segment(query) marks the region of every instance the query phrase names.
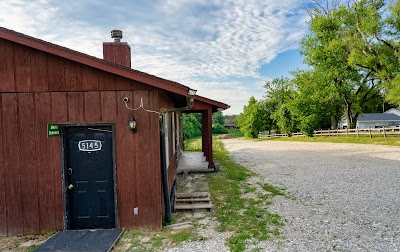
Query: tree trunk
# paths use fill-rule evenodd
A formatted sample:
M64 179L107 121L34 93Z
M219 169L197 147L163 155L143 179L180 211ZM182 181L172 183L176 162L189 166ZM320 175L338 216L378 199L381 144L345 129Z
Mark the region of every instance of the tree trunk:
M338 125L338 121L337 117L332 115L331 118L331 129L336 130Z
M354 128L354 126L352 121L351 104L351 103L346 100L345 99L345 104L344 111L345 109L344 113L346 118L347 124L347 128Z

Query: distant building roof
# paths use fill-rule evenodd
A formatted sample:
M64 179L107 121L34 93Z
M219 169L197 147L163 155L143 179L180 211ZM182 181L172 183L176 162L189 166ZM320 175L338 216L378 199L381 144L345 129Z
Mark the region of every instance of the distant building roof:
M398 115L400 115L400 110L396 108L392 108L388 110L383 113L390 113Z
M363 122L380 121L400 121L400 116L390 113L367 113L365 114L360 114L358 117L358 122Z

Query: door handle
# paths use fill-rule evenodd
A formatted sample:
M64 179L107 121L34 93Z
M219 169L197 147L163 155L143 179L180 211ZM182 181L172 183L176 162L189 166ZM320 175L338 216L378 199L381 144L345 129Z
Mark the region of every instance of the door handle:
M70 175L71 176L73 172L72 168L68 168L68 175Z
M69 190L73 189L75 187L71 184L69 184L68 187Z

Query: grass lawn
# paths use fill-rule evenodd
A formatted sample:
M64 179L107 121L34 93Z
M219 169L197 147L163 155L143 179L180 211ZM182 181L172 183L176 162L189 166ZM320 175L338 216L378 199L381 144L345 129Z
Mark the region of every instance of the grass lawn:
M227 239L227 243L231 251L237 252L246 250L246 245L251 242L255 244L260 241L272 238L280 234L279 228L284 224L279 215L270 213L267 206L271 204L272 197L279 195L286 196L282 190L266 183L258 176L246 168L238 164L228 155L229 153L224 148L223 143L214 137L213 142L214 160L220 165L220 171L217 173L207 174L207 180L211 193L217 219L219 223L218 231L223 232L228 232L232 235ZM201 151L201 138L188 140L185 145L186 150L197 151Z
M270 138L256 139L259 141L286 141L309 142L324 142L341 143L364 144L390 145L393 146L400 146L400 136L388 136L385 138L381 135L372 135L373 137L371 138L367 135L360 135L359 137L353 136L345 137L347 136L341 136L337 137L335 136L327 137L329 136L307 137L290 137Z

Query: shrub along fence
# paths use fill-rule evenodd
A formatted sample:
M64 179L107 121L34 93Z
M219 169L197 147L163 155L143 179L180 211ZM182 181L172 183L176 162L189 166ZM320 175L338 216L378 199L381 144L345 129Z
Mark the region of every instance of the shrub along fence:
M320 136L338 136L336 137L342 136L357 135L358 138L359 136L360 135L369 135L370 138L372 138L373 134L377 134L382 135L385 137L388 135L400 135L400 128L399 126L393 127L386 127L384 126L380 128L364 128L348 129L324 130L314 131L313 136L317 137ZM266 134L261 132L258 134L258 138L283 137L288 137L288 134ZM290 136L306 136L301 133L297 132L299 133L294 133Z

